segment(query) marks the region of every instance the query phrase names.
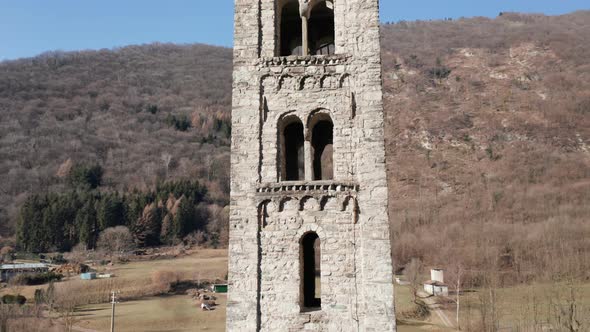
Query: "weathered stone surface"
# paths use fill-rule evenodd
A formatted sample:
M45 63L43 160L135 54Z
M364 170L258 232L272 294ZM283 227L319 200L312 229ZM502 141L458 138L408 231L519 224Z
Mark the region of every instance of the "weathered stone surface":
M335 55L276 57L278 9L286 0L235 0L235 26L232 153L229 280L230 284L227 319L227 331L395 331L392 270L387 210L379 33L378 0L335 0L333 4L335 21ZM321 242L321 310L310 312L303 310L301 300L301 238L309 232L317 233ZM305 140L305 180L294 182L281 182L281 125L285 119L295 117L303 124ZM333 123L333 181L314 181L311 169L311 130L317 116L329 117ZM298 0L303 4L313 6L323 1Z

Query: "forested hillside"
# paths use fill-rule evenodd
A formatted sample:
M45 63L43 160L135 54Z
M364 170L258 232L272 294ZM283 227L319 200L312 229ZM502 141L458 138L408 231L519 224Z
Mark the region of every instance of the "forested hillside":
M578 12L567 16L552 17L506 13L493 20L480 18L451 21L400 23L383 27L383 55L385 67L387 154L391 198L390 207L396 264L405 264L413 258L421 258L428 265L439 265L451 270L459 264L472 274L474 282L487 271L501 271L506 282L571 275L588 277L590 263L590 12Z
M171 180L198 180L208 191L208 204L223 208L227 202L229 182L229 157L231 78L231 49L202 45L155 45L133 46L115 50L88 51L69 53L48 53L35 58L0 63L0 229L2 236L13 234L20 207L30 195L51 192L67 193L75 189L68 180L71 170L99 164L102 171L100 191L124 194L135 189L146 192L154 189L157 184Z
M395 260L398 267L417 257L431 265L463 264L478 272L490 268L505 270L507 280L526 280L541 270L552 276L558 270L588 275L590 260L590 88L590 12L579 12L557 17L505 13L495 19L475 18L455 21L403 22L382 26L388 174L390 185L390 209ZM0 223L3 236L14 234L20 208L30 195L73 190L67 178L73 168L97 164L105 171L99 191L104 195L115 192L123 195L134 189L157 196L157 184L188 179L201 183L208 193L196 203L219 210L228 199L231 77L231 50L201 45L162 45L156 44L111 50L45 54L36 58L0 63ZM163 205L163 198L147 203Z

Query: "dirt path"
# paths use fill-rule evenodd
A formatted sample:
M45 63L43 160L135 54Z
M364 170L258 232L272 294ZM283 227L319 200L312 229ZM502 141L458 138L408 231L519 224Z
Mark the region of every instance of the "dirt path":
M453 324L446 314L441 310L439 305L436 303L435 298L423 292L418 292L418 296L424 300L424 301L428 306L431 311L434 311L444 325L445 327L454 328Z
M100 332L95 330L83 328L82 327L74 326L73 329L74 331L79 332Z

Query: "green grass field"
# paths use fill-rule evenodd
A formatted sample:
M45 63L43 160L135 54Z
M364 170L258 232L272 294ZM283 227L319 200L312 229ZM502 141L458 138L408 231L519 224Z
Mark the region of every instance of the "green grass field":
M414 309L415 305L413 302L413 298L412 293L410 288L406 286L401 286L395 283L394 288L395 300L395 304L396 312L400 313L410 311Z
M225 331L226 295L217 296L218 307L212 311L202 311L187 295L175 295L173 296L152 297L140 300L120 303L116 307L116 330L121 332L152 331L172 332L177 331ZM105 304L84 307L78 311L80 322L76 325L89 330L102 331L108 331L110 326L111 305Z
M122 303L118 306L118 331L224 331L225 325L226 297L218 298L219 307L214 312L202 312L185 294L162 297L153 297L141 300ZM497 306L499 311L500 327L518 327L529 326L534 314L538 320L545 321L550 313L549 300L565 300L570 291L566 284L543 284L513 287L497 290ZM213 278L217 275L225 275L227 263L225 252L205 251L183 258L150 262L139 262L126 265L118 272L122 278L138 278L151 271L176 267L184 273L197 273L203 278ZM107 330L110 323L110 305L84 307L80 314L81 321L78 326L101 332ZM399 321L398 332L456 331L451 328L445 328L438 316L433 313L428 318L421 320L403 319ZM463 294L461 316L462 326L474 326L479 317L480 296L487 290L478 290ZM410 311L414 308L413 298L409 287L396 285L395 289L396 309L398 315L403 312ZM586 313L590 307L590 284L579 284L574 286L578 305ZM454 324L454 304L441 309ZM532 313L535 305L537 313Z
M401 286L396 284L394 285L396 314L398 317L398 332L412 332L435 331L455 331L452 329L444 328L438 318L434 314L424 320L406 319L399 319L403 312L409 312L414 310L416 306L413 301L412 290L407 286Z
M530 329L535 323L540 324L547 323L556 318L556 306L559 304L565 307L569 306L568 302L571 295L570 291L574 292L575 300L579 316L587 328L590 328L590 321L588 317L590 313L590 283L569 285L564 283L556 284L536 284L498 289L496 293L496 304L498 319L501 327L511 327L521 329ZM481 298L487 290L478 290L477 292L467 293L462 297L462 304L461 317L462 325L469 324L469 320L478 319L480 314Z
M497 318L500 327L526 331L536 331L542 326L557 325L556 309L558 304L567 309L571 302L571 291L574 292L577 311L577 319L581 322L582 326L590 331L590 283L569 285L564 283L556 284L536 284L505 288L496 290L495 295ZM445 327L433 311L428 319L420 320L403 318L401 314L410 311L414 308L410 287L395 285L396 309L398 317L398 331L403 332L438 331L455 331ZM489 294L489 290L479 289L464 293L461 297L461 327L477 332L481 315L482 298ZM455 305L451 302L440 309L444 312L454 325L455 322Z
M198 305L187 295L170 295L144 298L139 300L121 302L116 308L116 331L221 331L225 331L226 295L219 295L216 301L218 305L214 311L202 311ZM141 284L147 282L153 272L161 270L175 271L185 279L200 280L224 279L227 272L227 250L217 250L203 249L183 257L172 259L133 262L128 264L117 265L110 271L116 275L116 279L127 281L136 281ZM86 306L79 309L77 326L93 331L107 331L110 326L111 305L107 304Z
M180 294L142 298L137 300L123 301L117 305L117 331L225 331L226 295L218 295L216 310L203 312L188 295ZM151 283L152 272L163 270L174 271L187 280L224 279L227 272L227 250L203 250L193 252L186 256L172 259L148 260L116 265L107 271L115 274L116 285L132 288L140 288ZM536 321L546 321L551 312L550 302L567 301L571 288L565 284L541 284L498 289L496 293L496 297L500 327L529 328L534 315ZM455 331L444 327L439 317L434 313L423 320L402 318L400 313L411 312L415 307L410 288L406 286L395 285L395 294L396 310L399 319L398 332ZM111 304L81 306L77 313L78 321L76 325L88 332L95 331L106 331L110 328ZM483 289L465 293L462 297L461 323L463 327L474 326L480 317L481 297L487 290ZM590 283L573 285L577 304L581 312L590 318ZM454 304L448 304L441 309L454 324ZM59 284L68 285L80 285L102 281L82 281L76 277ZM31 296L35 288L43 287L18 287L18 292ZM15 289L5 288L0 293L15 293ZM126 289L122 288L122 295L124 299Z
M185 277L196 280L201 279L224 279L227 273L227 250L201 249L191 254L180 258L159 260L139 261L117 266L113 271L118 277L123 278L134 279L149 278L152 272L160 270L172 270L183 275Z

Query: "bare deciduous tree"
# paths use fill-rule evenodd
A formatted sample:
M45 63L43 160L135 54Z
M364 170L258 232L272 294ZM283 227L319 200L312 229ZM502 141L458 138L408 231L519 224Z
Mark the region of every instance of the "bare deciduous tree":
M461 288L464 272L464 267L459 261L455 261L450 264L445 271L446 272L445 279L454 291L455 292L456 314L457 329L461 331L460 316L460 302Z
M121 257L135 248L135 245L133 240L133 236L127 227L121 226L105 229L100 235L97 245L100 250L103 250L111 256L111 260L115 256L121 259Z
M489 270L484 275L484 286L480 291L478 298L482 332L495 332L499 330L500 316L499 312L498 275L497 271Z
M588 331L590 328L590 319L588 315L590 314L590 308L579 300L579 290L574 282L568 282L567 286L559 285L554 285L554 290L549 294L548 303L549 301L550 315L549 319L551 325L560 331L577 332Z
M167 152L163 152L161 156L161 161L162 159L165 169L166 173L166 177L168 177L169 168L173 157L170 153Z
M173 271L167 270L161 270L155 271L152 275L152 284L154 288L158 291L162 293L166 293L170 291L173 285L177 283L181 279L178 273Z
M414 257L409 264L405 266L404 274L412 290L413 298L414 302L417 303L417 294L420 287L422 283L422 276L423 264L421 260Z
M79 321L78 315L76 313L76 309L78 305L72 294L61 294L57 302L56 310L61 320L64 325L64 332L73 332L75 324Z

